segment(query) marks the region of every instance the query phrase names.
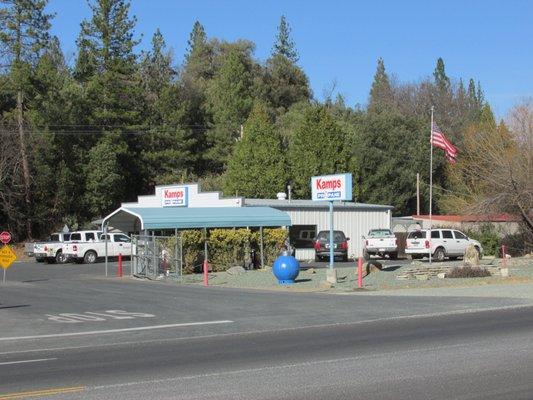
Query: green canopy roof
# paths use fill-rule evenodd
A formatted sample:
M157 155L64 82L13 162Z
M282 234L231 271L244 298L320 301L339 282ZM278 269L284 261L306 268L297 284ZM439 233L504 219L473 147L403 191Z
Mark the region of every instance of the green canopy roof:
M121 207L103 219L103 225L107 224L125 232L141 230L181 229L200 228L252 227L266 227L291 226L290 216L285 212L268 207L211 207L199 208L177 207L157 207L151 208Z

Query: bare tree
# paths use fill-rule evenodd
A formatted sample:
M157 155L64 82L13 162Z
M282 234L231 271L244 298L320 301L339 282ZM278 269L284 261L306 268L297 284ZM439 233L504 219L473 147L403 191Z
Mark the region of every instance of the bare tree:
M526 231L533 238L533 131L532 127L533 113L531 102L526 102L515 107L511 112L507 120L509 127L503 123L498 125L491 121L486 121L469 128L465 134L463 146L458 163L449 167L449 176L455 187L455 193L446 199L448 207L458 211L482 213L500 213L504 212L519 215Z

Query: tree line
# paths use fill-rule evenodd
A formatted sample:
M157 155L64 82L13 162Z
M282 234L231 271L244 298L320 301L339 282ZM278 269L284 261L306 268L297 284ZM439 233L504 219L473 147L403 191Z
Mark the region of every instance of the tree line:
M353 173L355 201L394 205L397 216L416 213L416 174L420 172L421 182L429 182L429 109L434 105L436 122L460 150L469 146L466 134L492 122L489 130L504 129L505 124L496 122L478 81L448 78L443 60L438 58L433 75L414 83L402 83L386 71L384 60L379 59L366 106L348 106L341 95L330 95L320 102L314 97L306 73L298 64L298 53L288 21L282 15L269 59L259 60L254 56L255 44L245 39L230 42L210 37L200 22L193 24L183 62L178 63L159 29L153 33L149 50L137 52L139 37L128 0L88 0L92 16L80 24L75 60L67 63L58 38L49 34L54 16L47 12L47 0L1 0L0 35L2 66L0 73L0 215L1 225L12 230L20 238L37 237L63 225L80 226L115 209L124 201L134 201L137 195L150 193L157 184L200 182L202 190L221 190L226 194L270 199L291 185L294 198L310 198L310 176L339 172ZM451 173L442 154L436 152L434 176L436 203L435 212L453 212L469 206L472 179L465 173ZM422 186L423 211L428 209L428 184Z

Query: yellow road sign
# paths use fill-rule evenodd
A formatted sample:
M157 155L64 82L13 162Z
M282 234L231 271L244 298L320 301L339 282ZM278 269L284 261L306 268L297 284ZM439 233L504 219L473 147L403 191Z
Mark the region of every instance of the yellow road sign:
M10 267L13 262L17 259L16 255L13 251L10 246L5 245L1 248L0 249L0 266L5 270Z

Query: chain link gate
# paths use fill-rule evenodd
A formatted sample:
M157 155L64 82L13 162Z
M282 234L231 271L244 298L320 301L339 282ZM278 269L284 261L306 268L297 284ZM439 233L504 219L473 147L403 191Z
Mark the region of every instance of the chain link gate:
M170 276L181 280L183 271L182 250L181 238L174 236L166 236L132 235L132 267L133 275L143 277L155 279L160 276Z

